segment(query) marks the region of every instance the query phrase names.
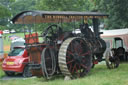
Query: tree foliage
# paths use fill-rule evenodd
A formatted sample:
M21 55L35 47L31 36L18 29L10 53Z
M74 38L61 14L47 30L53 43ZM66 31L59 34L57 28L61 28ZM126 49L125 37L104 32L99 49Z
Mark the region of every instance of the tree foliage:
M12 14L13 16L22 11L33 10L35 10L36 0L18 0L16 1L10 5L11 11L12 9Z
M0 18L10 17L11 15L11 13L10 4L14 2L16 0L0 0Z
M36 9L40 10L51 11L88 11L92 8L91 7L89 3L89 0L39 0L36 5ZM70 30L72 28L73 30L74 23L68 24L70 23L66 24L68 23L63 23L62 28L63 26L64 30ZM47 27L48 24L39 25L41 26L41 29L39 30L43 30L46 26Z
M8 27L6 26L9 22L9 17L11 17L11 11L9 7L9 4L15 1L13 0L0 0L0 29L6 29Z
M39 0L39 1L36 6L37 8L38 9L43 10L54 11L52 10L57 11L85 11L90 9L89 1L87 0Z
M17 14L23 11L31 10L35 10L36 8L35 9L36 1L37 0L17 0L10 5L12 17L11 18ZM21 25L9 24L9 29L14 29L19 32L23 29L23 26Z
M22 11L31 10L35 10L35 8L36 0L0 0L0 2L4 7L4 8L8 9L8 11L6 10L4 9L0 12L3 12L3 15L7 15L9 11L10 16L11 15L8 19L7 16L5 19L2 15L1 18L3 19L0 19L0 23L2 26L3 29L3 25L4 26L7 26L5 27L4 28L11 30L12 29L19 30L19 28L22 28L21 25L15 25L10 23L10 21L14 15L15 16L18 12L19 13ZM4 12L5 10L5 14Z
M2 18L9 17L11 14L9 10L5 7L2 5L0 5L0 20Z
M8 28L10 29L14 29L18 28L18 26L15 26L11 24L8 22L9 20L10 19L18 13L22 11L29 10L39 10L56 11L90 11L94 10L104 12L109 14L109 18L106 21L107 25L106 29L112 29L127 28L128 26L127 19L128 21L128 4L127 6L128 0L0 0L0 18L0 25L4 26L8 24ZM45 25L43 24L43 26L47 26ZM41 24L40 26L42 26ZM19 27L20 28L20 25Z
M127 14L128 16L128 4L127 6L128 0L93 0L91 1L95 4L94 5L95 10L99 10L105 12L109 14L109 17L106 23L107 23L107 29L115 29L128 28L128 23L127 22L128 18Z

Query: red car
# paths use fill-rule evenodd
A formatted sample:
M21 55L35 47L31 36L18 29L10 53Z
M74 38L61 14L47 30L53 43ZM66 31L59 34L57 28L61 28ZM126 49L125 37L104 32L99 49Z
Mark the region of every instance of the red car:
M4 31L0 30L0 34L3 34L3 32Z
M2 68L6 74L6 75L11 76L15 75L15 73L22 73L24 77L28 77L32 76L30 68L28 65L29 58L28 53L25 48L26 47L14 47L14 49L9 53L7 58L4 59L2 66Z

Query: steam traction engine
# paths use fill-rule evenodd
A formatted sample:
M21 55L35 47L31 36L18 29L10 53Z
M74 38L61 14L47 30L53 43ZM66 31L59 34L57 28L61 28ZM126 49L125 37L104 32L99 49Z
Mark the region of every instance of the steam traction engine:
M75 33L71 31L64 31L64 30L61 25L53 24L51 25L46 28L44 32L39 35L39 32L31 33L30 31L29 34L25 34L26 45L26 49L28 50L30 57L30 61L29 66L31 67L33 75L40 77L42 76L48 79L57 74L62 74L65 76L69 76L72 78L82 77L86 75L90 70L95 63L102 61L103 54L106 48L106 45L104 41L100 38L100 34L98 26L98 19L101 18L107 17L108 15L100 13L94 12L65 12L67 11L59 12L39 11L25 11L18 14L12 19L13 23L18 24L26 24L45 23L67 23L78 22L82 22L79 27L80 33ZM88 19L92 19L93 29L90 29L87 23ZM43 38L43 42L39 42L40 38Z

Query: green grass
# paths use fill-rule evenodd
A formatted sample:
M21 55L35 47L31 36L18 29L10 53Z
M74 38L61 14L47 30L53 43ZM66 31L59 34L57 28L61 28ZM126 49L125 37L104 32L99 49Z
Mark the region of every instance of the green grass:
M62 80L65 78L63 77L56 77L54 78L56 79L47 81L42 78L32 78L24 79L8 80L1 80L2 77L6 75L4 73L1 68L0 71L0 85L128 85L128 63L125 63L121 64L119 68L111 70L107 69L105 65L95 65L97 66L93 69L91 71L86 77L78 79L66 81ZM4 40L4 45L10 45L10 41L8 41L8 36L13 35L17 35L21 37L24 37L24 34L22 33L18 33L14 34L7 34L3 36L7 36L6 40Z
M125 63L121 64L119 68L111 70L107 69L105 65L95 65L97 66L93 69L91 71L87 76L83 78L77 79L66 81L63 80L63 77L61 77L57 78L57 77L53 80L51 80L47 81L42 78L35 78L21 79L17 79L13 81L14 80L0 80L1 85L128 85L128 63Z
M5 74L1 69L0 72L0 79L5 76Z
M14 35L16 35L20 37L24 38L24 33L14 33L12 34L5 34L3 35L4 45L4 46L12 44L11 43L11 39L10 41L9 36ZM39 40L42 41L43 41L42 37L39 37ZM4 39L5 35L6 37L6 39ZM28 34L27 32L26 34Z
M10 45L11 41L9 38L9 36L14 35L16 35L20 37L24 38L24 33L14 33L12 34L4 34L3 37L4 42L4 46L9 45ZM6 37L4 40L5 35Z
M1 68L2 62L0 62L0 79L5 76L5 74L2 70L2 66Z

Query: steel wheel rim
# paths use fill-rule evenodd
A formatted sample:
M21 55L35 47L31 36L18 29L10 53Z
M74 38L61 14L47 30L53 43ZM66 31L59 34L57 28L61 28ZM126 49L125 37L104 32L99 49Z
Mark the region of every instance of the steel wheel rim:
M90 47L89 47L87 42L84 40L80 38L69 38L71 39L66 39L68 40L64 42L66 42L69 41L69 42L68 44L65 53L66 51L65 58L65 62L61 61L62 57L61 59L61 53L60 51L59 58L60 56L59 61L60 66L59 64L61 71L62 69L62 73L65 75L68 75L74 78L86 76L85 75L90 71L92 62L92 57ZM71 53L71 49L74 49L74 51L76 54L74 55L72 51ZM83 51L83 48L84 50L86 46L87 47L86 50ZM72 44L74 44L73 47L72 46L71 48ZM66 66L66 68L62 68L65 66ZM60 49L64 47L62 45L62 47ZM79 56L80 56L80 58L79 60ZM66 43L62 43L64 44ZM79 45L79 49L78 47ZM82 47L82 51L81 49ZM77 54L78 56L76 56ZM76 57L77 57L78 57L77 59ZM76 48L73 48L74 47ZM65 73L66 72L68 73Z

